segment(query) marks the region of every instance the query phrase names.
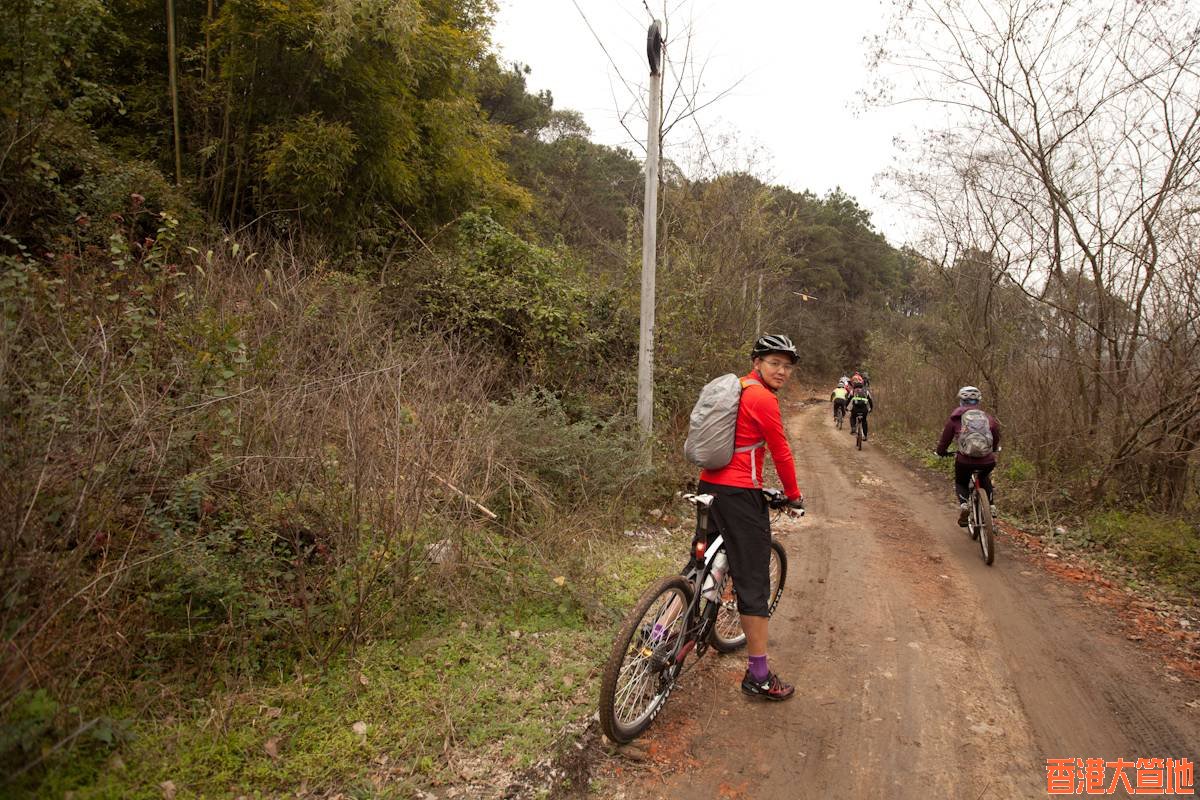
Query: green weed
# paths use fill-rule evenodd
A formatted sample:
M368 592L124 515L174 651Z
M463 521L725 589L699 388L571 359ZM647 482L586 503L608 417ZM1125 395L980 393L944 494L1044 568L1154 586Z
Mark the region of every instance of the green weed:
M552 575L521 546L510 545L504 553L517 581L489 571L470 576L475 598L458 610L452 596L429 594L427 609L410 620L398 620L391 638L379 639L337 659L323 672L299 672L249 686L218 688L165 716L142 715L122 735L58 753L9 788L42 797L111 798L162 798L164 782L171 781L179 798L285 794L306 786L310 790L362 791L362 797L411 797L413 789L455 780L454 758L475 754L502 768L521 769L546 754L566 721L585 718L593 710L601 667L617 620L651 580L680 568L691 532L679 529L670 535L646 540L612 536L603 549L620 554L580 578ZM29 698L29 747L37 746L58 706L51 698L40 694ZM601 598L608 613L595 617L575 597L580 592Z
M688 556L688 547L691 540L691 529L674 531L671 536L642 551L629 551L612 563L606 566L603 578L607 579L604 594L613 607L622 613L638 599L643 591L652 583L663 576L678 573Z
M1031 462L1015 454L1006 454L1001 463L1001 479L1008 483L1016 484L1035 480L1037 473L1036 466Z
M182 798L296 791L300 787L343 787L362 781L420 778L429 783L448 777L446 753L457 748L494 751L499 760L516 768L529 764L549 747L563 722L597 691L591 655L601 650L604 636L575 614L565 618L536 608L526 613L516 610L480 625L466 619L450 620L413 641L382 641L359 650L319 676L306 676L233 694L214 694L194 714L138 722L133 740L110 751L96 749L54 762L40 785L17 785L46 797L72 790L77 798L161 798L161 784L171 780Z
M1159 581L1173 588L1195 596L1200 593L1200 531L1185 521L1146 513L1123 511L1105 511L1094 514L1087 519L1086 526L1089 539L1128 563L1140 568Z

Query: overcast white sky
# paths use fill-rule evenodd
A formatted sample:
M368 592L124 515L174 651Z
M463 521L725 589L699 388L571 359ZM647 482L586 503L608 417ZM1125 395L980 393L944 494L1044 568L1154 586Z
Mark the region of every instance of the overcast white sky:
M896 161L893 138L913 134L924 110L913 105L887 110L862 111L856 93L868 84L866 37L880 32L892 4L878 0L843 0L815 3L802 0L671 0L664 16L663 0L647 0L656 17L667 19L668 55L677 68L684 59L684 32L691 25L693 63L704 66L701 98L710 99L737 83L736 88L696 116L705 138L702 144L694 122L681 122L668 136L664 146L668 156L695 168L697 154L707 150L722 168L747 167L764 179L821 195L839 185L872 212L874 223L894 244L901 244L914 233L901 208L884 201L873 177ZM650 15L641 0L501 0L493 37L502 58L530 64L529 88L551 90L557 107L581 111L599 143L625 146L642 158L646 125L638 99L649 79L644 43ZM634 143L620 122L622 116L639 141ZM668 93L676 76L668 69L666 79Z

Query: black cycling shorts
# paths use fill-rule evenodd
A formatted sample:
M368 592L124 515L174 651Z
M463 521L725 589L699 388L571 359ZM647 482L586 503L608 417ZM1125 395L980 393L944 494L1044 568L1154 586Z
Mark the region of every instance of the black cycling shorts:
M750 616L769 617L769 572L771 535L769 512L765 496L760 490L728 486L700 481L698 487L700 492L714 495L716 499L710 513L718 529L725 539L731 574L734 581L739 612Z

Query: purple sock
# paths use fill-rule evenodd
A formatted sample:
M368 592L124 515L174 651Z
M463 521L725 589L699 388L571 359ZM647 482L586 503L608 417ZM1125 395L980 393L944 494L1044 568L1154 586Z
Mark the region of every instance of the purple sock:
M749 663L748 670L753 679L757 681L765 681L769 674L768 663L768 659L766 655L760 656L749 656Z

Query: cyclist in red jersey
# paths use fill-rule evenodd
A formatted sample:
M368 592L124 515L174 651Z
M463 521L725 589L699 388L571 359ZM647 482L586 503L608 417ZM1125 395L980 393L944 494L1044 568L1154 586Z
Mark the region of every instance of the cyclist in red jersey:
M799 357L789 337L769 334L759 338L751 350L752 371L741 380L743 385L735 433L735 455L726 467L701 471L699 490L717 497L711 513L725 539L730 569L735 584L742 627L746 635L749 663L741 685L743 693L773 700L786 700L794 694L794 688L769 670L767 655L769 604L770 519L765 497L761 491L766 449L769 449L785 493L794 508L803 508L802 495L796 479L793 457L784 432L777 394L789 378Z

